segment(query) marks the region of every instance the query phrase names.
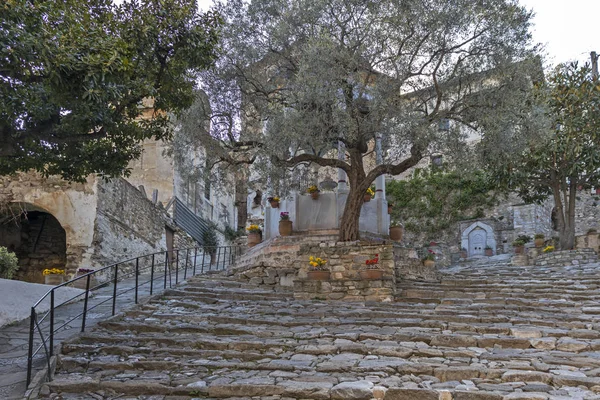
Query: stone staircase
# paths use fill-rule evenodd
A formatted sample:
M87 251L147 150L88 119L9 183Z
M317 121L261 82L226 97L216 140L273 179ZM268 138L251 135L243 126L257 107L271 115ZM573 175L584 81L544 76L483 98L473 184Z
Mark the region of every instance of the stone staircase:
M438 282L402 281L398 286L400 297L393 303L359 303L292 300L291 293L277 292L222 276L197 277L131 310L62 345L55 379L39 391L42 398L65 399L136 399L140 400L227 399L345 399L426 400L599 399L600 385L600 273L598 264L563 267L513 267L505 259L490 263L445 269Z

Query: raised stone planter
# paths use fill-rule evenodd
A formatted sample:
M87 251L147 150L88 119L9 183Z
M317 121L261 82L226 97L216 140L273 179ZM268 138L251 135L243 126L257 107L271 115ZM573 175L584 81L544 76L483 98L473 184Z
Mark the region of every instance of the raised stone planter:
M592 249L584 248L585 249L566 250L540 254L535 260L535 265L542 266L555 266L578 265L593 263L598 261L598 256Z

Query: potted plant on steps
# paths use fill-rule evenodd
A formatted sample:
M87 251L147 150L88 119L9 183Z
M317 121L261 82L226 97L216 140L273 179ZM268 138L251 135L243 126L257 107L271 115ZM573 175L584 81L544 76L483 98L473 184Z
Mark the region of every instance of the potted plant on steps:
M308 187L307 191L311 196L313 200L317 200L319 197L319 195L320 191L316 185L311 185L313 186Z
M272 197L268 197L267 200L269 201L271 208L275 208L273 209L279 208L280 204L280 199L278 196L274 196Z
M45 284L55 286L64 283L65 277L65 269L53 268L51 269L43 269L43 273Z
M281 212L280 215L279 228L279 232L281 236L290 236L292 232L292 222L289 218L289 212Z
M367 269L359 271L359 274L362 279L369 280L375 280L382 279L383 275L383 270L380 269L378 264L379 260L377 253L374 258L366 260L365 264Z
M401 241L403 234L403 229L402 225L399 221L395 220L391 220L390 222L389 235L390 239L396 241Z
M89 280L90 280L89 288L91 289L97 286L97 281L96 277L92 273L96 270L85 268L78 268L75 277L81 277L91 273ZM87 285L87 276L77 280L73 282L73 286L80 289L86 289Z
M370 186L366 191L364 195L364 203L369 202L374 195L375 193L374 191Z
M262 241L262 231L258 225L254 224L253 224L246 228L248 232L248 238L247 242L249 248L253 247Z
M435 253L433 250L429 249L428 248L427 254L423 257L422 262L423 260L423 265L428 268L433 268L435 265Z
M203 242L203 248L204 252L210 256L210 265L213 265L215 262L215 258L217 250L219 243L218 238L216 232L216 227L214 223L210 223L207 230L203 232L202 236Z
M484 254L489 257L489 256L493 256L493 251L492 247L486 245L485 249L484 250L485 253Z
M522 240L516 239L518 240L513 241L512 244L514 248L515 254L523 254L524 252L524 248L525 242Z
M310 256L309 261L310 267L306 277L310 280L330 280L330 272L325 266L327 261L323 259L318 257Z
M545 238L544 234L539 233L534 235L534 243L535 247L539 248L543 247L545 242Z
M461 248L460 253L460 258L465 259L468 257L468 253L466 248L462 247L464 248Z

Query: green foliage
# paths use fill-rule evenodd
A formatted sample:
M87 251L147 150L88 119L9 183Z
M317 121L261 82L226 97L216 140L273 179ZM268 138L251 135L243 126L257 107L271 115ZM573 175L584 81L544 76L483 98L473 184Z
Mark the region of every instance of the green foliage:
M167 114L177 113L191 104L198 71L210 66L216 55L217 34L221 19L212 12L199 14L195 0L130 0L117 5L111 0L42 0L33 2L28 0L10 0L0 3L0 78L0 174L36 169L46 175L58 174L69 180L82 180L90 173L120 175L127 172L126 165L140 154L139 141L153 137L158 139L171 137ZM141 105L143 99L158 112L147 114Z
M224 231L224 236L227 241L232 242L244 234L243 230L241 229L237 231L228 225L226 225Z
M516 240L522 242L525 244L531 242L532 238L530 236L526 235L519 235Z
M202 238L203 242L203 248L207 251L213 251L219 244L216 227L213 223L209 224L209 225L207 230L203 232Z
M0 278L5 279L12 279L14 275L19 268L17 256L12 252L11 252L5 247L0 246Z
M541 202L552 196L555 202L557 223L560 234L560 244L562 249L570 249L574 246L576 192L578 187L587 189L600 184L600 154L597 149L600 142L600 81L592 77L590 68L587 64L580 68L577 63L559 65L547 78L547 81L538 83L532 101L538 111L517 122L525 126L534 122L524 137L529 140L518 149L509 149L498 146L501 152L498 158L489 158L489 166L500 185L516 191L526 201Z
M431 169L417 170L410 179L402 181L391 181L387 183L386 190L387 194L395 199L391 215L392 219L404 221L405 229L416 233L425 233L429 238L440 232L451 228L453 224L461 220L484 217L483 207L495 206L497 197L494 187L486 173L478 170L469 172L445 171L435 168Z
M534 239L544 239L545 237L545 235L540 233L538 233L534 235Z
M518 240L513 241L512 244L515 248L516 247L524 246L526 242L522 240L516 239Z

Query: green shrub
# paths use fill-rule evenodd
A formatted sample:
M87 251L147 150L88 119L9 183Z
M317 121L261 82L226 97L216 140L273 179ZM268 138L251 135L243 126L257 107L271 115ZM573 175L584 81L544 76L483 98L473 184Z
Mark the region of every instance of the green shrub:
M11 252L5 247L0 246L0 278L7 279L12 279L14 275L19 268L17 256L12 252Z

